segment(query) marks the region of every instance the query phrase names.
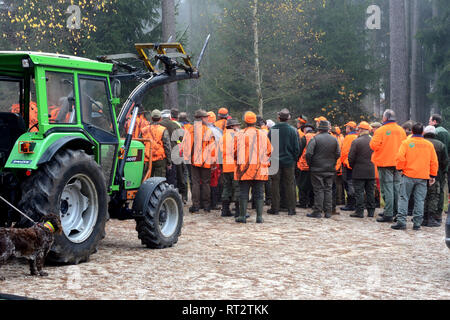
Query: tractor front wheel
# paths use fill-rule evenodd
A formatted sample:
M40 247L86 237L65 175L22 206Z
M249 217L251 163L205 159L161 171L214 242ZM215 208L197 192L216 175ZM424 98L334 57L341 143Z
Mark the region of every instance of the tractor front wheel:
M149 179L143 184L138 192L134 205L134 210L140 213L140 217L136 218L136 228L140 241L149 248L160 249L171 247L176 244L181 233L181 229L183 224L183 205L181 196L175 188L165 182L153 179Z

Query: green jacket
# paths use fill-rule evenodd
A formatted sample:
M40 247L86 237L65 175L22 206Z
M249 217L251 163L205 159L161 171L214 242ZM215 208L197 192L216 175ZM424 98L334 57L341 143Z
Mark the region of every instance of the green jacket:
M275 141L272 141L272 135L275 130L279 130L279 150L278 159L276 159L276 151L272 152L272 161L279 160L279 164L281 168L287 168L292 166L296 164L301 156L300 151L300 143L298 133L295 128L284 122L281 122L272 127L268 135L274 149L275 151L277 147L275 144Z
M443 127L439 125L437 125L436 128L436 139L442 142L444 145L448 154L450 147L449 142L450 144L450 135L448 131Z

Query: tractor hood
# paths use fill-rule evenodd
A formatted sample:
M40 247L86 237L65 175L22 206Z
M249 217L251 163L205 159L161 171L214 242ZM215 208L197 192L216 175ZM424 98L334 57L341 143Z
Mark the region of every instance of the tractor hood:
M2 51L0 51L0 71L12 71L21 72L24 68L28 68L34 65L38 65L67 68L110 73L112 70L113 65L109 63L104 63L84 58L59 54L55 54L38 52L3 51ZM32 63L28 64L23 60L26 59Z

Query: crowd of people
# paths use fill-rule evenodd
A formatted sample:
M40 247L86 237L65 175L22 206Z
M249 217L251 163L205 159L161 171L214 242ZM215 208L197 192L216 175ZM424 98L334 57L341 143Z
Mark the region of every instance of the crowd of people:
M277 122L266 120L250 111L246 112L241 122L231 117L226 108L221 108L216 115L213 111L196 110L192 124L186 113L175 110L153 110L150 122L143 113L138 117L133 137L145 142L146 171L151 167L151 177L166 177L168 182L178 188L186 205L190 189L192 202L189 211L194 214L204 211L221 210L221 217L235 217L236 222L245 224L249 215L247 211L249 201L256 212L256 223L263 223L264 205L270 206L266 214L277 215L284 211L291 216L297 214L296 208L312 209L306 216L312 218L327 218L348 211L351 218L364 218L366 209L368 217L374 218L376 210L384 200L384 212L378 214L377 221L381 223L392 223L392 228L398 230L406 229L408 215L413 216L413 230L419 230L421 226L436 227L441 226L444 206L444 190L448 180L448 157L450 138L448 131L442 127L442 116L434 115L430 118L428 126L410 121L401 126L397 124L394 110L385 110L382 122L347 122L344 134L338 126L334 126L323 116L316 118L311 122L303 115L296 119L297 129L288 123L294 119L289 110L284 109L277 113ZM230 208L234 203L234 213Z

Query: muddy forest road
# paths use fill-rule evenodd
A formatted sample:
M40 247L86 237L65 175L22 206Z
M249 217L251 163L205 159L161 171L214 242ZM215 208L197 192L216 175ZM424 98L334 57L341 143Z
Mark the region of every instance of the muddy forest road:
M265 223L261 225L255 224L255 212L251 211L252 216L246 225L235 224L232 218L220 218L220 212L196 215L186 213L182 235L176 247L164 250L150 250L143 247L137 237L134 221L109 221L107 225L107 236L89 262L75 266L45 267L50 277L44 278L28 277L28 265L18 260L12 261L0 271L7 279L0 283L0 292L42 299L269 299L450 299L450 252L444 242L444 228L423 228L418 232L413 231L410 222L407 231L393 231L388 224L375 223L375 219L353 219L348 217L348 213L328 220L316 220L305 217L306 211L300 210L296 217L264 215Z

